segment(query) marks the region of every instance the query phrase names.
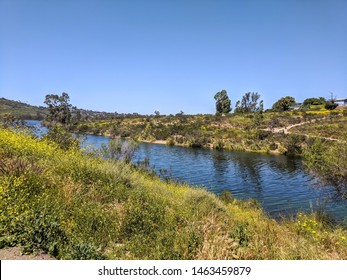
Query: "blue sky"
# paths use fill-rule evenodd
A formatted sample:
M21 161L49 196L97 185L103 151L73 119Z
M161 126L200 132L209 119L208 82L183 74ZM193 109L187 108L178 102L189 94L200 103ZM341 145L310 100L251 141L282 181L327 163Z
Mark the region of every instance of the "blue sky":
M290 95L301 101L309 97L329 97L332 91L336 97L347 97L347 0L242 0L237 1L209 0L113 0L78 1L70 0L0 0L0 96L42 106L45 94L68 92L72 104L81 108L109 111L151 114L157 109L164 114L176 113L181 110L190 114L215 112L214 93L226 89L233 105L247 92L259 92L267 109L282 96Z

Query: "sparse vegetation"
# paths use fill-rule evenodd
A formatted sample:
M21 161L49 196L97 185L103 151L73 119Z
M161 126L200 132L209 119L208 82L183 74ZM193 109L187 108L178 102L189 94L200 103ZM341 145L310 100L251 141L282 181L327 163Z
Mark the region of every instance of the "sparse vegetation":
M150 141L148 142L160 141L172 145L179 145L195 147L244 151L287 153L290 144L289 137L286 133L297 134L297 148L288 152L288 155L295 151L295 155L300 155L302 148L306 146L307 136L315 136L315 130L308 134L315 126L325 132L325 127L320 124L326 124L329 119L332 124L343 123L342 111L336 111L334 116L328 109L317 108L286 112L258 112L239 114L232 114L224 116L216 115L184 115L130 118L125 118L110 120L82 122L74 128L79 132L118 137L129 137L141 141ZM278 149L272 149L276 145ZM338 133L343 133L343 129Z

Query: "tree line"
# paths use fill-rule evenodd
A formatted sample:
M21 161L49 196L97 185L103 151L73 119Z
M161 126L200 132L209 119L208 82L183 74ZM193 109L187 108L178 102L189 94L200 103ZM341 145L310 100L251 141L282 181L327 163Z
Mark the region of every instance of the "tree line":
M324 97L314 98L306 98L302 104L297 103L294 97L287 96L281 98L275 102L272 106L272 111L279 112L287 111L297 105L303 108L308 108L312 105L323 105L325 109L332 110L338 106L333 99L327 101ZM237 101L235 105L234 113L262 113L264 110L263 100L260 100L260 95L256 92L248 92L243 95L242 99ZM231 101L228 95L226 90L224 89L214 95L216 110L216 114L229 114L232 110L231 105Z
M79 123L81 121L87 121L90 119L96 120L101 119L127 118L136 117L147 117L147 115L142 115L137 113L129 114L109 113L78 109L70 104L70 96L64 92L61 95L51 94L46 95L44 103L47 105L48 113L46 117L46 121L51 124L58 123L67 126ZM243 95L243 97L235 103L234 113L255 113L262 114L264 111L264 105L259 93L255 92L248 92ZM214 95L216 111L216 114L229 114L232 110L231 105L231 101L226 90L224 89ZM313 105L321 105L330 110L335 109L338 105L333 100L327 100L322 97L317 98L307 98L300 106L303 108L307 108ZM281 98L274 103L271 110L274 111L281 112L290 110L294 105L298 105L294 97L287 96ZM159 117L161 112L155 111L154 116ZM180 116L184 114L182 111L175 116Z

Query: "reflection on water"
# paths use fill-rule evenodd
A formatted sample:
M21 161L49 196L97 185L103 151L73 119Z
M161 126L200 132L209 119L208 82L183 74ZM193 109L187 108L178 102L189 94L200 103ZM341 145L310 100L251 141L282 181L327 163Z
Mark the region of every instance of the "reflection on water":
M253 153L232 152L189 148L141 143L134 157L133 162L143 161L146 157L156 171L167 169L174 179L184 181L190 184L205 188L214 193L220 193L224 190L230 191L234 197L241 199L253 198L260 202L267 213L273 217L286 216L302 211L310 211L315 208L318 200L320 205L324 204L327 212L341 221L347 216L347 201L333 201L329 198L334 192L334 188L327 187L318 189L314 187L316 180L309 174L305 172L300 159L287 157ZM108 137L88 135L84 144L99 147L108 141Z
M147 157L157 172L167 169L174 179L184 181L190 184L205 188L213 193L220 193L224 190L230 191L236 198L243 199L253 198L260 202L267 213L273 217L292 215L300 211L309 211L316 209L318 200L321 207L324 203L327 212L340 221L347 217L347 206L346 201L331 201L329 198L334 189L329 187L318 189L313 187L316 181L311 175L305 172L300 159L287 157L253 153L233 152L189 148L141 143L135 155L134 162L142 161ZM108 141L107 137L89 135L86 142L97 146Z

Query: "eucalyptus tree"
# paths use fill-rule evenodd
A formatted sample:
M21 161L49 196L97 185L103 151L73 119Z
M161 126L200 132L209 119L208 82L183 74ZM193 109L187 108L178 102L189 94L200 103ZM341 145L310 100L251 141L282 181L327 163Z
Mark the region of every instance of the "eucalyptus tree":
M54 94L49 94L45 96L45 101L43 102L47 105L49 114L48 113L47 119L49 122L54 123L60 123L64 125L68 125L70 123L71 117L71 109L70 98L68 94L64 92L60 95L61 96Z
M228 96L227 91L223 89L222 91L216 93L214 97L214 98L216 101L216 113L219 114L226 114L230 112L231 110L231 101Z

